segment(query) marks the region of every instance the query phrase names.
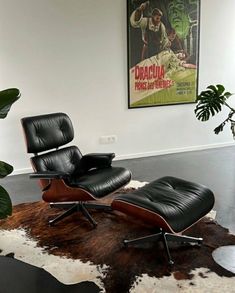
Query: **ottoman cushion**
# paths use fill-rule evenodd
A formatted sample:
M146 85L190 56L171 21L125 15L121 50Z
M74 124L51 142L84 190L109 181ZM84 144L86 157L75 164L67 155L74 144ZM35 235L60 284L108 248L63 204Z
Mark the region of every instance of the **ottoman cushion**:
M214 196L211 190L204 186L199 184L168 176L156 180L130 193L117 196L112 203L112 209L120 211L145 221L162 228L166 231L175 233L182 232L208 213L212 208L214 204Z

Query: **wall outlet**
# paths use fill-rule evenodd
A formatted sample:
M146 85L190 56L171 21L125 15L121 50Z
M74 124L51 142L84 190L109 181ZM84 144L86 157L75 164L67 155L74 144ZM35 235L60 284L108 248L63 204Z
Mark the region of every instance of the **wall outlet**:
M117 140L117 136L115 135L108 135L106 136L101 136L99 140L100 144L111 144L116 142Z

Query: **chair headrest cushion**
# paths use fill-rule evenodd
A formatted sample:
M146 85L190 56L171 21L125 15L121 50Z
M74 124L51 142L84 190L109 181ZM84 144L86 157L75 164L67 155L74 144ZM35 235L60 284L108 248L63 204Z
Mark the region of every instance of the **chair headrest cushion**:
M68 143L73 140L74 136L74 132L72 124L70 118L66 114L62 113L53 113L51 114L41 115L22 118L21 121L25 135L27 148L28 153L37 153L49 150L55 148L59 147Z

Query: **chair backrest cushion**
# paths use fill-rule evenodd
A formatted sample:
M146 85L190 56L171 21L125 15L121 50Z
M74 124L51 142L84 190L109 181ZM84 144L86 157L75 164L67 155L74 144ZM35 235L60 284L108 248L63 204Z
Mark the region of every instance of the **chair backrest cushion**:
M71 147L62 148L58 150L45 153L42 154L31 158L32 165L35 170L35 171L39 172L50 171L56 171L63 172L72 175L78 167L82 155L79 149L75 146L71 146Z
M51 114L42 115L36 116L26 117L21 119L22 124L25 135L27 148L28 153L37 153L53 149L59 147L68 143L73 140L74 136L74 132L71 120L66 114L62 113L53 113Z

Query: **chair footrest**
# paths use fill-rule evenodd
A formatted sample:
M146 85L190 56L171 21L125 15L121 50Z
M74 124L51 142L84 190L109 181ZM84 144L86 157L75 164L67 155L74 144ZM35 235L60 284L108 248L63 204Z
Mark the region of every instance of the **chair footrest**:
M196 238L179 234L197 222L211 210L214 204L214 196L211 190L204 186L199 184L186 181L185 180L173 177L163 177L148 184L130 193L123 194L116 196L111 205L113 210L117 210L150 224L163 230L159 233L131 240L124 240L125 247L131 244L139 244L148 241L155 241L159 240L163 241L168 257L169 264L173 262L171 258L168 246L168 241L171 241L183 243L191 243L202 244L202 238Z

